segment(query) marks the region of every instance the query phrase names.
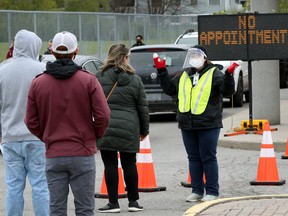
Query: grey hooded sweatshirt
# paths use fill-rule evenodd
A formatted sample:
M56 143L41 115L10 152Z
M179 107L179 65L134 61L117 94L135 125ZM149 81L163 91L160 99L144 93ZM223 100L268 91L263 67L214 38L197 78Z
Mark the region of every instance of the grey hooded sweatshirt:
M35 33L25 30L20 30L16 35L14 44L13 57L0 65L0 100L1 122L2 143L29 140L39 140L38 138L31 134L24 123L24 119L26 112L26 107L29 88L31 83L35 76L41 73L45 70L45 65L36 60L42 45L42 41Z

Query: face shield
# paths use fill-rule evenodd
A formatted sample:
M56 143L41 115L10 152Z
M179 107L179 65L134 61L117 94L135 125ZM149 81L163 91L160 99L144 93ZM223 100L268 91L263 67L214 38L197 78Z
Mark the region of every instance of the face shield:
M184 68L188 68L192 67L198 69L202 67L204 63L206 58L207 58L206 54L200 49L196 48L191 48L190 50L189 48L184 64Z

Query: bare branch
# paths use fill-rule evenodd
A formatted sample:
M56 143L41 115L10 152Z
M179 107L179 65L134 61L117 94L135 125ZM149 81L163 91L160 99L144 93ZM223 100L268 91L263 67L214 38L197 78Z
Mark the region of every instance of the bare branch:
M109 4L112 11L116 13L129 13L133 11L133 7L134 7L135 0L110 0Z

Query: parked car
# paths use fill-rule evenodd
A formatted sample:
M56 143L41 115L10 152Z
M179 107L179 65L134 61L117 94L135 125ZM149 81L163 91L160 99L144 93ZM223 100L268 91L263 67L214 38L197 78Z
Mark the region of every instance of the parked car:
M227 97L231 100L231 105L233 101L233 106L238 107L242 107L243 103L244 103L243 96L244 94L245 98L245 102L249 102L249 90L248 71L247 64L245 64L241 61L240 67L239 65L234 72L235 88L235 92L233 96ZM194 32L196 31L190 29L186 31L182 34L176 39L175 44L184 44L197 45L198 43L198 32ZM228 60L225 60L221 61L211 61L215 64L218 64L223 66L222 72L224 73L224 71L235 61Z
M74 62L80 66L84 67L82 68L93 73L94 74L96 74L99 70L102 65L103 65L103 61L100 59L94 56L90 55L76 55ZM47 63L48 61L52 61L52 62L56 60L54 56L55 55L47 54L45 55L40 55L39 57L39 61L42 62Z
M74 60L77 65L84 67L82 68L93 73L94 74L95 74L99 71L101 66L104 64L102 60L94 56L90 55L76 55L76 57ZM38 58L39 61L45 63L45 65L48 61L52 61L52 62L56 60L54 56L55 55L47 54L45 55L39 55ZM10 58L1 62L0 65L4 64L10 61Z
M183 70L184 62L189 48L194 47L194 44L187 43L189 44L169 44L147 45L135 47L131 48L130 63L136 70L136 72L141 78L143 82L145 89L149 105L149 109L150 113L157 112L177 112L177 107L176 103L177 97L174 98L164 93L157 78L157 72L152 57L155 52L162 58L166 57L166 64L169 74L172 79ZM243 95L245 91L245 100L248 101L249 99L248 84L248 71L242 69L241 65L234 70L235 88L235 93L232 100L232 96L226 97L232 101L233 101L233 105L236 107L241 107L243 104ZM224 72L227 68L231 65L232 61L213 61L214 64L218 65L219 69Z
M183 69L184 62L188 51L192 46L187 44L159 44L157 45L148 45L135 47L131 48L130 60L130 64L136 69L136 73L140 76L144 85L147 98L149 105L149 109L150 113L157 112L176 112L177 110L176 97L172 97L164 93L157 78L157 71L155 67L154 62L152 57L155 52L162 58L166 57L166 65L169 75L171 79L180 73ZM220 70L223 66L217 64ZM238 85L238 88L242 87L242 85ZM244 100L242 98L241 102ZM237 70L239 70L239 66ZM243 93L241 96L243 97Z
M136 69L136 73L140 76L145 87L146 94L148 102L149 108L150 113L157 112L176 112L177 110L176 99L164 93L157 78L157 71L154 64L153 55L156 51L161 58L166 58L166 65L170 76L173 80L173 77L182 71L184 62L187 54L188 49L192 47L191 45L175 44L159 44L157 45L149 45L139 46L131 48L130 60L130 64Z

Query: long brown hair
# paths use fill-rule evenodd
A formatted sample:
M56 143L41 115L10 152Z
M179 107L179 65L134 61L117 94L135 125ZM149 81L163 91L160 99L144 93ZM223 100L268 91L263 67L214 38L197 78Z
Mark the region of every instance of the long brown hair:
M108 52L108 56L104 64L101 69L102 73L103 72L110 68L114 66L121 70L126 72L129 73L135 73L135 69L129 64L127 64L124 62L125 58L128 58L130 54L130 49L124 46L126 45L123 44L114 44L109 48Z

